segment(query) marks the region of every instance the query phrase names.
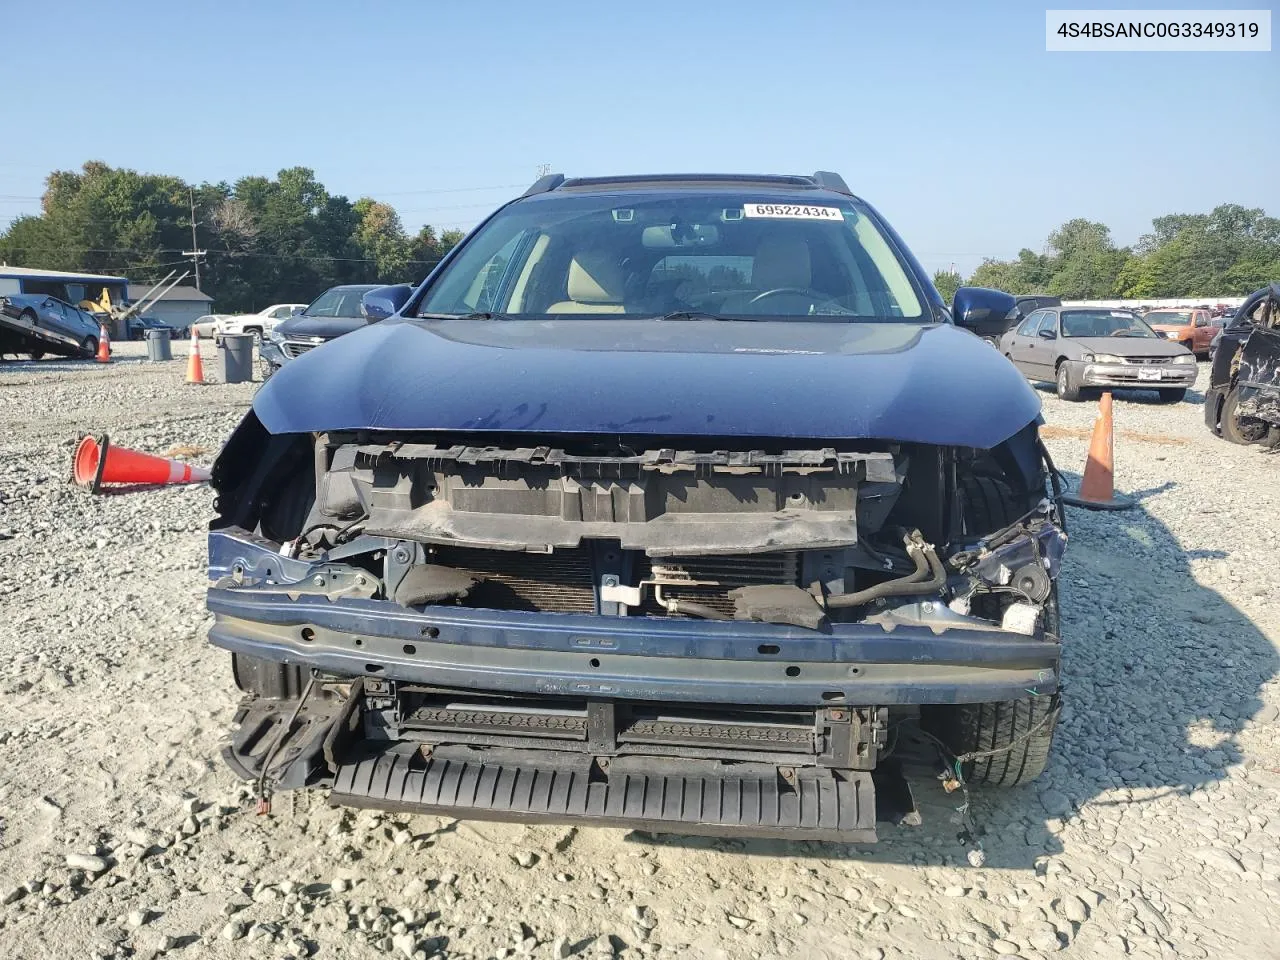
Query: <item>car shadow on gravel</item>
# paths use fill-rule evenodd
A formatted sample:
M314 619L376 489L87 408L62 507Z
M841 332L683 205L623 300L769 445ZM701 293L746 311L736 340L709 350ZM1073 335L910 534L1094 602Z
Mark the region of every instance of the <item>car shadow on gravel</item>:
M1095 512L1069 507L1069 545L1060 580L1064 646L1064 707L1048 769L1035 783L1011 789L971 787L969 814L982 854L966 834L960 813L964 792L945 793L936 774L941 765L923 750L909 756L908 777L921 817L920 826L879 823L880 843L869 845L632 835L638 841L767 856L857 860L869 863L964 866L976 861L995 868L1034 869L1039 859L1065 851L1060 832L1084 807L1136 806L1173 794L1187 795L1225 780L1244 757L1236 740L1245 723L1261 708L1260 690L1280 669L1280 657L1271 642L1229 598L1197 582L1188 558L1218 557L1230 551L1231 529L1220 530L1220 545L1186 552L1173 532L1143 507L1142 500L1125 512ZM1110 853L1124 863L1134 854L1122 843ZM1108 841L1100 834L1088 842L1107 847Z

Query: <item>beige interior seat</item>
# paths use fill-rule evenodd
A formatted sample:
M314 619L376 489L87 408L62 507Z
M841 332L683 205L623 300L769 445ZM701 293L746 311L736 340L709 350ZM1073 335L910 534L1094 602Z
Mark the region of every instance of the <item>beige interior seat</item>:
M729 313L746 309L754 298L767 291L781 288L808 289L812 282L812 270L808 244L802 239L776 235L762 239L757 246L753 263L751 280L752 290L735 292L720 307L720 312Z
M550 314L594 313L625 313L624 295L626 274L615 257L604 254L585 251L574 256L569 265L566 291L569 299L549 305L546 312Z

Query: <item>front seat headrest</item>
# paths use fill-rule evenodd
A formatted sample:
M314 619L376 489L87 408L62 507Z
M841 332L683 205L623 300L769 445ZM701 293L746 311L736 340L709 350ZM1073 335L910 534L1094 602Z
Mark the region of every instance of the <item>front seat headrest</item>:
M752 286L759 291L781 288L793 288L808 289L812 282L810 255L807 243L800 239L774 236L766 238L758 244L752 270Z

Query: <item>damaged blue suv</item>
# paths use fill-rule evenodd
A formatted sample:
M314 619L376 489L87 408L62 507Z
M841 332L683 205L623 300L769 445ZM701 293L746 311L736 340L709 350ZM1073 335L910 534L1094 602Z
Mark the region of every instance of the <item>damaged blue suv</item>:
M809 176L668 176L542 180L480 224L421 284L375 309L393 315L287 364L261 390L214 465L217 515L209 530L211 642L231 652L233 677L245 696L225 759L261 789L327 788L333 802L470 817L627 825L648 831L858 841L875 839L876 791L888 795L902 731L920 731L958 778L1001 786L1027 782L1044 769L1059 710L1060 639L1056 579L1065 542L1056 475L1038 436L1039 399L1018 372L971 331L1014 315L1012 296L966 287L949 309L896 232L834 173Z

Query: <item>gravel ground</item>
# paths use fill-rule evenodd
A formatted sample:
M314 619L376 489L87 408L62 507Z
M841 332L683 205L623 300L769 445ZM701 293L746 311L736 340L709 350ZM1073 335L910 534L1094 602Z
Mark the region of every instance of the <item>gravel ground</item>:
M972 797L985 863L957 840L954 805L928 777L916 787L926 818L921 827L885 827L876 847L639 837L626 831L471 823L330 809L319 799L278 797L271 817L260 817L218 756L236 702L226 656L205 644L203 533L212 498L205 486L86 496L66 483L72 446L79 433L108 431L116 442L160 454L178 447L208 463L250 400L254 385L185 385L184 344L171 364L144 363L140 344L117 344L115 364L53 362L0 364L0 956L11 957L440 957L981 958L1002 957L1280 957L1280 740L1278 668L1280 521L1275 458L1211 438L1202 425L1199 393L1172 408L1136 397L1117 397L1117 484L1142 502L1125 514L1073 513L1063 590L1068 704L1049 771L1035 786ZM1044 392L1051 450L1064 470L1082 465L1096 404L1064 404Z

